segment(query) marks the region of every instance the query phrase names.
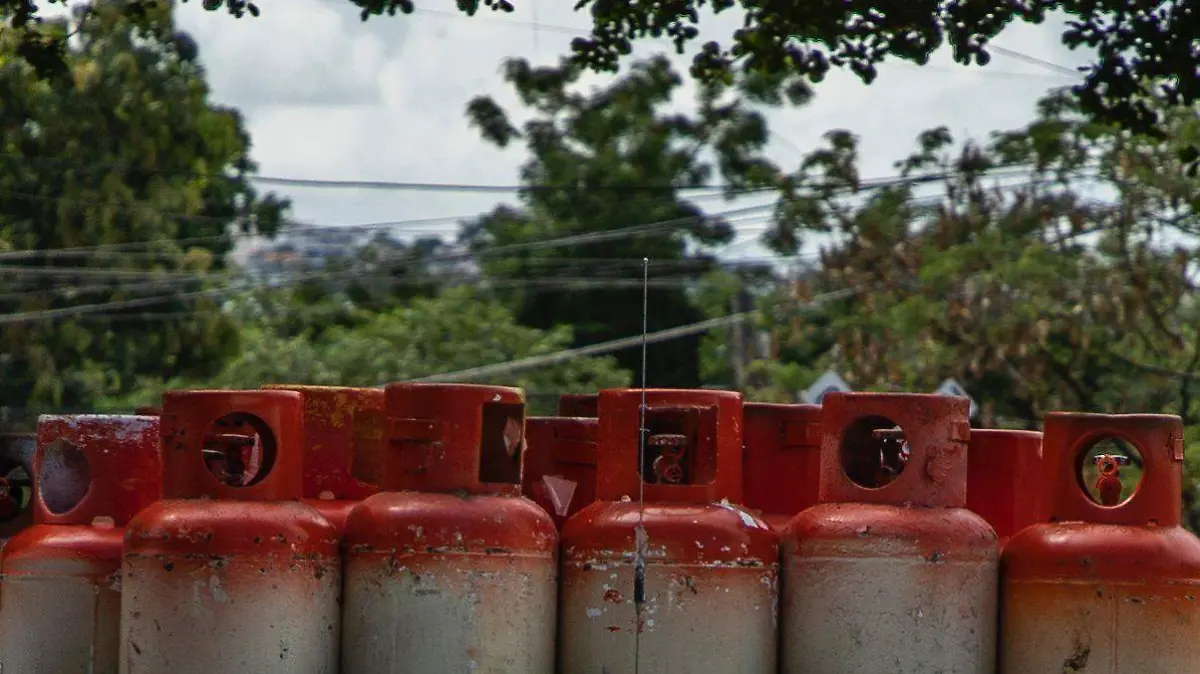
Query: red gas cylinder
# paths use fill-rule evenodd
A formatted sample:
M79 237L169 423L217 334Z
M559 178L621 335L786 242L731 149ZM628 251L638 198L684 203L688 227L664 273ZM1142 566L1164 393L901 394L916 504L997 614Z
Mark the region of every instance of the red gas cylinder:
M169 391L164 397L161 434L164 457L164 500L145 509L128 524L123 575L121 660L123 673L208 674L228 672L335 674L338 659L340 566L337 529L313 509L296 501L302 496L302 398L293 391ZM213 455L225 458L219 467Z
M823 398L820 503L794 518L783 535L784 572L781 635L785 674L895 674L899 672L953 672L983 674L995 671L999 547L994 532L982 518L966 509L968 422L969 402L964 398L922 394L832 393Z
M990 523L998 536L1001 547L1014 535L1028 526L1045 521L1042 492L1042 434L1034 431L973 429L969 435L967 507Z
M569 517L594 501L596 465L596 440L598 421L594 418L550 417L531 417L526 420L526 448L522 468L522 493L548 512L560 528Z
M351 510L360 500L379 492L378 488L360 480L354 475L374 472L358 464L379 462L383 442L384 394L383 389L286 385L269 385L264 390L294 390L304 397L304 503L313 507L341 531Z
M1200 541L1180 527L1183 439L1181 419L1174 416L1055 413L1045 415L1043 448L1050 522L1028 527L1010 540L1003 553L1003 568L1000 670L1012 674L1032 672L1089 672L1123 674L1169 674L1198 671L1200 667ZM1098 485L1111 476L1124 483L1114 504L1105 505ZM1141 462L1140 485L1129 463L1109 460L1119 456Z
M161 497L161 478L157 418L134 416L42 416L39 420L33 471L37 486L32 508L35 524L8 541L0 562L0 672L82 672L117 674L118 656L121 587L120 578L124 526L136 513Z
M596 418L598 414L598 394L564 394L560 396L558 406L558 417L585 417Z
M0 549L4 547L5 541L31 525L33 521L32 461L36 448L36 435L31 433L0 433Z
M345 534L346 566L342 674L461 672L513 672L545 674L553 673L556 601L556 530L549 515L521 494L521 456L523 448L524 396L519 389L476 385L394 384L386 388L389 449L384 453L382 486L388 491L367 498L351 512Z
M571 518L563 528L559 671L568 674L584 672L704 672L775 673L777 660L778 536L766 523L731 502L740 502L742 478L741 394L706 390L645 390L645 423L642 390L605 390L600 393L596 501ZM639 427L645 429L645 453L640 453Z
M818 476L820 465L820 405L747 403L743 407L744 423L743 503L749 509L761 512L762 518L780 532L797 513L817 503Z

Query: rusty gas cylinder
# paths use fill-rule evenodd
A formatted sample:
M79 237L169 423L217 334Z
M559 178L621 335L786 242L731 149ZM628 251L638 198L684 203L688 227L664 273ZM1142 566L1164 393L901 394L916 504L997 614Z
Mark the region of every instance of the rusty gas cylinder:
M969 435L967 507L985 519L995 530L1002 548L1011 537L1026 527L1044 521L1043 495L1042 436L1038 431L973 429Z
M384 452L382 485L386 491L365 499L352 511L345 531L346 569L342 674L461 672L515 672L543 674L553 673L556 601L556 530L549 514L521 495L521 463L524 441L524 394L518 389L478 385L393 384L385 388L389 447Z
M1182 421L1176 416L1052 413L1045 415L1043 446L1049 521L1026 528L1010 540L1003 554L1000 672L1015 674L1031 672L1080 672L1112 674L1168 674L1199 671L1200 656L1200 540L1180 527L1183 451ZM1119 481L1116 499L1111 501L1100 487L1112 476Z
M598 417L598 394L592 393L590 394L562 394L559 399L558 406L558 417L594 418Z
M744 422L743 501L746 508L761 513L761 517L780 532L797 513L817 503L817 492L820 463L820 405L745 403L743 410Z
M33 521L33 507L32 464L36 446L36 435L32 433L0 433L0 549L4 547L5 541L31 525Z
M0 672L87 672L97 674L115 674L119 667L118 654L121 586L120 579L124 526L138 512L161 496L161 473L157 418L140 416L43 416L38 421L37 450L31 467L36 487L31 509L35 524L10 540L0 558Z
M294 391L171 391L165 394L161 422L165 499L143 510L127 527L123 577L121 651L121 673L208 674L230 672L336 674L338 657L340 566L337 529L312 508L296 501L302 496L302 397Z
M548 512L560 528L570 516L594 501L596 465L596 436L599 422L594 418L550 417L531 417L526 420L526 448L522 469L522 493Z
M741 394L706 390L646 390L643 425L642 390L603 390L599 397L596 502L574 515L563 528L560 630L560 672L568 674L611 672L704 672L775 673L777 660L778 535L764 522L739 506L742 481ZM639 428L645 429L643 454Z
M999 547L993 530L983 519L965 508L966 500L969 401L964 398L922 394L832 393L823 398L819 504L793 518L782 536L784 585L781 611L782 671L788 674L890 674L916 672L983 674L995 671Z
M379 472L373 465L378 464L383 443L384 395L383 389L291 385L268 385L264 390L294 390L304 397L304 431L303 502L311 506L342 531L350 511L360 500L379 492L378 488L360 479L355 475L371 475Z

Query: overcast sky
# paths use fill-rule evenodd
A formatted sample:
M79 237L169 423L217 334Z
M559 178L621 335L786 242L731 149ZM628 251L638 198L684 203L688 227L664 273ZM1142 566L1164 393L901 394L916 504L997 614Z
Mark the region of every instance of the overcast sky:
M497 14L485 9L473 19L457 13L449 1L409 16L374 17L364 24L354 6L344 0L259 0L262 16L237 20L222 12L207 12L194 0L179 9L179 23L198 41L215 101L237 107L245 114L262 175L302 178L514 185L525 152L519 145L503 152L482 141L464 118L465 103L478 94L489 94L515 112L514 99L499 74L503 59L522 56L537 64L550 64L567 51L573 32L583 33L589 17L572 13L573 2L522 0L514 14ZM947 125L958 138L985 138L990 131L1020 126L1031 118L1036 100L1050 88L1073 84L1078 78L1051 67L997 52L987 68L957 66L942 52L926 68L903 63L884 65L876 82L865 87L851 73L835 72L817 87L815 101L804 108L770 111L772 158L790 168L832 128L847 128L862 137L865 178L894 175L893 162L912 150L915 135L931 126ZM491 209L505 195L303 188L273 188L293 199L293 218L310 224L337 225L474 215ZM1086 55L1061 46L1058 23L1039 26L1013 25L994 42L997 46L1068 68L1084 63ZM762 232L763 217L735 221L745 242ZM412 233L453 233L457 227L451 222L408 227ZM706 36L728 35L738 17L721 17ZM672 51L665 42L646 42L637 47L639 56ZM732 207L720 200L708 200L713 212ZM674 57L683 70L688 58ZM741 245L744 254L759 247Z

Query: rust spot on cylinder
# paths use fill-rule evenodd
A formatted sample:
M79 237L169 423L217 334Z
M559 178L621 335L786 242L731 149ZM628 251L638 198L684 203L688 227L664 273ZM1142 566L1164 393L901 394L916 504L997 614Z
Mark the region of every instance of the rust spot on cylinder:
M1086 668L1090 654L1090 647L1078 642L1077 641L1073 654L1063 662L1063 671L1081 671Z
M608 589L604 595L604 601L618 604L623 602L623 598L620 592L615 589Z

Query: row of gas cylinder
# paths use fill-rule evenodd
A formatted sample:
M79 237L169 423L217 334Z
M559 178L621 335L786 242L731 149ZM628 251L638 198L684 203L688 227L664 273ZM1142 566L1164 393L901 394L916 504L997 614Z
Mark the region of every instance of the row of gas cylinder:
M562 398L559 417L527 418L521 390L488 386L399 383L380 389L279 386L255 391L168 391L160 408L129 416L42 416L32 462L31 525L14 534L0 551L0 672L21 674L522 673L576 672L869 674L1091 672L1145 674L1200 672L1200 542L1181 528L1182 425L1174 416L1051 413L1042 433L969 429L966 399L920 394L831 393L822 406L750 404L735 392L625 389ZM1093 451L1107 437L1134 448L1141 481L1129 486L1127 456ZM0 497L14 499L20 486L0 482Z

